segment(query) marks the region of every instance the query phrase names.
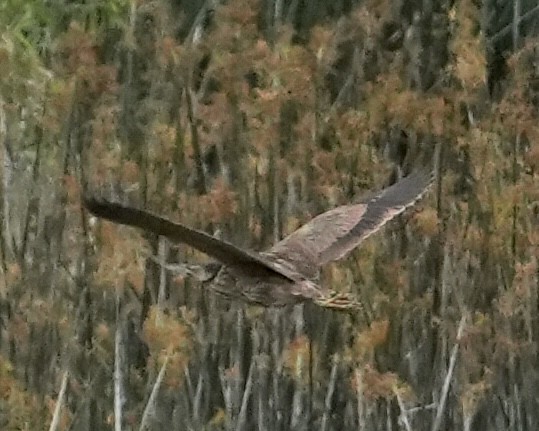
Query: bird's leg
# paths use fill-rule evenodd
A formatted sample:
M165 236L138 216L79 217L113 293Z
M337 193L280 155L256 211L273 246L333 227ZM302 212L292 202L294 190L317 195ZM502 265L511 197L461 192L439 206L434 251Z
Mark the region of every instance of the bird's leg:
M332 291L328 295L314 300L316 304L322 307L345 311L350 310L357 310L361 309L361 305L353 296L349 294Z
M158 265L163 267L167 270L179 275L186 275L190 274L190 266L192 265L180 263L169 263L165 261L159 257L150 254L148 255L149 259Z

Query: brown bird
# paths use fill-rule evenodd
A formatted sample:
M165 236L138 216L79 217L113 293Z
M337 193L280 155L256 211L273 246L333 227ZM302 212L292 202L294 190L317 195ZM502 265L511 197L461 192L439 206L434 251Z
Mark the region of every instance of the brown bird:
M338 309L356 308L359 304L345 294L338 294L319 284L320 269L324 264L342 258L359 245L363 240L379 230L384 224L416 203L425 193L433 180L433 173L424 171L419 171L406 177L364 202L340 206L319 215L266 251L258 252L242 249L228 242L216 238L206 233L166 219L146 211L88 197L84 197L84 205L94 215L118 223L136 227L164 236L174 242L184 243L216 259L221 264L210 264L205 267L205 278L212 290L228 298L269 307L312 301L321 306Z

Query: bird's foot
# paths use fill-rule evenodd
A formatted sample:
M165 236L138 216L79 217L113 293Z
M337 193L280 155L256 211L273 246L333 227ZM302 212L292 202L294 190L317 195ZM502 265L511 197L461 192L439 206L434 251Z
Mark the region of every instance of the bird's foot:
M352 310L357 310L361 309L361 305L352 295L345 293L331 292L328 296L321 298L315 300L314 302L318 305L322 307L345 311Z

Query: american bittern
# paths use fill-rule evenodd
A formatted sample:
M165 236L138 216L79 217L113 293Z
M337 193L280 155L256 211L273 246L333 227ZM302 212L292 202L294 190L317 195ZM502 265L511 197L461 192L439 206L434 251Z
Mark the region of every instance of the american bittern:
M312 301L321 306L339 309L354 308L358 304L343 294L337 294L319 283L320 268L327 263L344 257L365 239L379 230L384 224L416 203L424 194L433 180L433 173L425 171L419 171L406 177L364 202L340 206L321 214L264 252L246 250L202 232L142 210L88 197L84 199L85 206L94 215L114 222L136 227L164 236L174 242L184 243L216 259L220 263L207 266L212 290L229 298L269 307Z

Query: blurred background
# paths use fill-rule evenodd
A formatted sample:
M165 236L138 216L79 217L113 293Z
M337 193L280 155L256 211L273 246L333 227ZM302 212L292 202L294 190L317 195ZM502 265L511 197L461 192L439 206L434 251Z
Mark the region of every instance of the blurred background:
M539 430L539 266L539 48L539 8L536 1L398 0L212 0L6 1L0 4L0 424L2 430L408 430ZM155 261L207 263L207 257L188 248L90 217L81 207L82 190L142 207L254 250L266 248L320 212L380 190L430 160L437 144L442 148L438 179L426 198L343 260L323 269L324 284L362 299L363 311L345 314L308 306L264 310L218 299L192 278L167 271Z

